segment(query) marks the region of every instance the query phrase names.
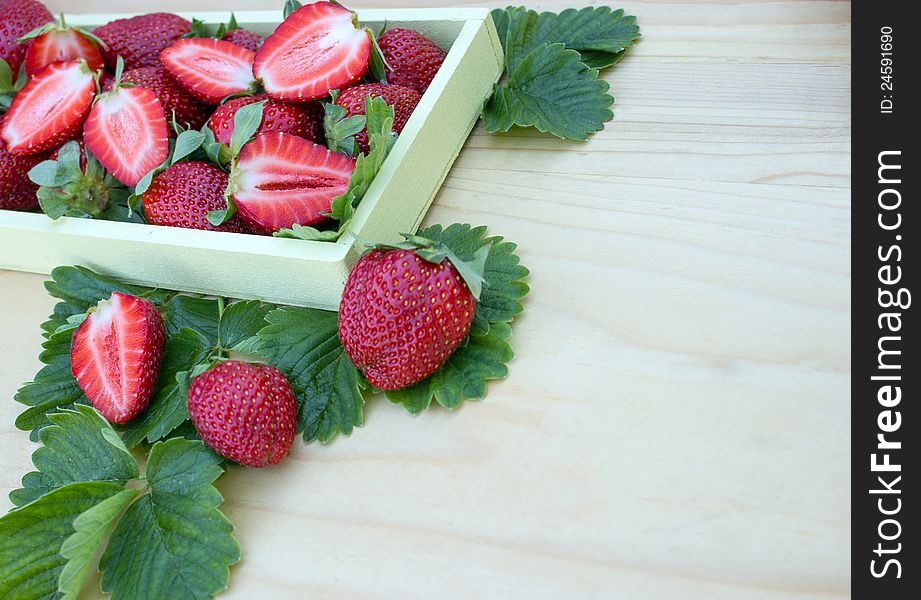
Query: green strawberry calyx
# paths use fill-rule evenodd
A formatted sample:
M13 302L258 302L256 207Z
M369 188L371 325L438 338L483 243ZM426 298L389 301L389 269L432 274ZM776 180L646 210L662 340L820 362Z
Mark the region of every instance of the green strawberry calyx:
M70 141L59 150L56 160L46 160L32 168L29 173L29 178L40 187L37 194L41 208L51 219L57 219L63 216L86 217L99 217L109 206L115 195L127 192L111 175L107 173L91 153L83 151L76 141ZM86 168L81 167L81 156L84 152L86 157Z
M402 233L406 241L393 244L365 244L369 249L396 249L411 250L422 259L433 264L440 264L447 259L457 270L476 300L479 300L485 281L485 263L490 249L485 246L479 249L471 260L465 261L461 259L443 243L417 235Z

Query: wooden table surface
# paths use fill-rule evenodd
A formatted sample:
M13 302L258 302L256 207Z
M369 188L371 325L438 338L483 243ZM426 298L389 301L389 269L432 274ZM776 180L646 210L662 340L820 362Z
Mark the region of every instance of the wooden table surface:
M428 216L427 223L472 222L519 243L533 289L512 340L517 354L508 380L491 384L487 400L413 417L379 397L370 402L364 428L327 446L297 444L292 457L276 469L231 471L218 482L243 552L224 598L433 598L805 600L849 597L850 47L850 5L841 1L631 1L621 5L639 18L644 38L621 65L605 73L616 97L615 120L587 143L564 142L526 131L497 137L475 129ZM0 509L10 508L6 494L30 467L28 434L15 429L13 394L39 368L40 323L53 305L37 275L0 272L0 439ZM157 10L275 8L282 0L169 0L156 3ZM80 12L153 10L153 2L85 0ZM403 5L483 4L456 0L402 0ZM559 10L570 3L544 0L532 7ZM51 10L74 10L74 2L52 0ZM366 0L353 6L386 6L380 1Z

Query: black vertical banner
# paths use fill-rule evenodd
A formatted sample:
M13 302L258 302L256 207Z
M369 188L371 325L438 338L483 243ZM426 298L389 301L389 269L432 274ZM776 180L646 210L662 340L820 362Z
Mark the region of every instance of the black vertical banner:
M921 100L918 93L919 31L909 12L918 6L911 2L857 0L852 6L852 277L852 597L861 600L917 598L921 585L921 565L918 561L921 536L918 531L919 498L907 490L919 488L918 466L921 415L913 405L921 401L921 362L916 351L920 333L913 303L921 268L916 237L921 234L918 187L921 170L918 160Z

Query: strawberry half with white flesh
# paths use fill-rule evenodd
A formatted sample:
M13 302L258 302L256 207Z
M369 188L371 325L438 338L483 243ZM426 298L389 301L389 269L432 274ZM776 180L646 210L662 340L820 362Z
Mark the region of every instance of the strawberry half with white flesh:
M15 97L0 127L0 136L11 154L35 154L55 149L77 136L89 112L95 93L94 76L84 60L53 63L38 72Z
M25 55L24 65L27 75L32 76L49 64L55 62L76 60L82 58L87 61L88 67L93 71L98 71L104 69L104 63L100 48L104 44L96 36L79 28L65 25L63 13L59 18L57 23L50 23L27 34L20 39L21 43L31 40Z
M225 97L253 89L255 82L253 78L253 65L255 53L248 49L229 42L207 38L188 38L179 40L161 52L161 62L177 83L191 95L202 102L212 105L218 105Z
M324 97L332 90L348 87L367 72L371 53L371 40L368 31L358 28L356 15L351 11L333 2L317 2L302 7L291 14L265 41L256 53L253 71L271 97L293 101L307 101Z
M231 174L229 187L237 212L243 220L259 233L270 233L296 224L315 225L325 220L333 199L346 192L356 163L355 159L329 151L324 147L289 134L274 132L259 135L244 147Z
M74 333L71 350L72 372L84 394L109 422L124 423L133 419L148 406L156 382L165 343L165 330L162 318L150 301L115 291L108 300L101 301Z
M111 91L103 94L96 101L84 126L84 142L87 148L105 169L124 185L133 187L149 172L165 161L169 153L169 129L161 102L153 91L142 87L121 87L117 81Z

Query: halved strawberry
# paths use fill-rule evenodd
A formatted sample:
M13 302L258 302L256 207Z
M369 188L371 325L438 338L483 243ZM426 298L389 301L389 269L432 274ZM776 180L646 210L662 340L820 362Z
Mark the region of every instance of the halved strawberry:
M63 14L56 23L50 23L27 34L20 41L32 40L26 52L24 63L26 72L30 77L34 75L44 67L54 62L75 60L80 58L85 59L91 71L97 71L104 68L103 58L100 49L102 42L94 35L79 28L67 26L64 21Z
M244 147L232 172L228 189L232 195L238 215L258 233L270 233L296 224L313 225L327 219L323 214L329 212L333 198L346 192L356 161L346 156L331 152L324 147L289 134L274 132L260 135Z
M104 93L97 99L84 126L84 142L88 150L96 157L100 164L120 182L130 187L135 185L149 172L165 161L169 152L167 121L160 101L152 90L141 87L121 87L117 82L111 92Z
M0 136L11 154L35 154L59 147L78 134L90 109L95 93L95 84L93 75L84 60L52 63L36 74L16 96L0 128Z
M111 423L124 423L133 419L147 407L155 385L163 353L165 334L163 319L149 300L115 291L108 300L101 301L74 333L71 351L72 372L81 389L97 410Z
M355 13L333 2L317 2L302 7L291 14L265 41L256 53L253 72L270 96L287 100L305 101L324 97L332 90L346 87L364 75L368 68L371 52L371 41L368 31L358 28Z
M253 78L253 64L255 53L248 49L229 42L206 38L188 38L179 40L161 52L161 60L164 66L177 83L197 99L208 104L216 105L227 96L252 89L256 83Z

